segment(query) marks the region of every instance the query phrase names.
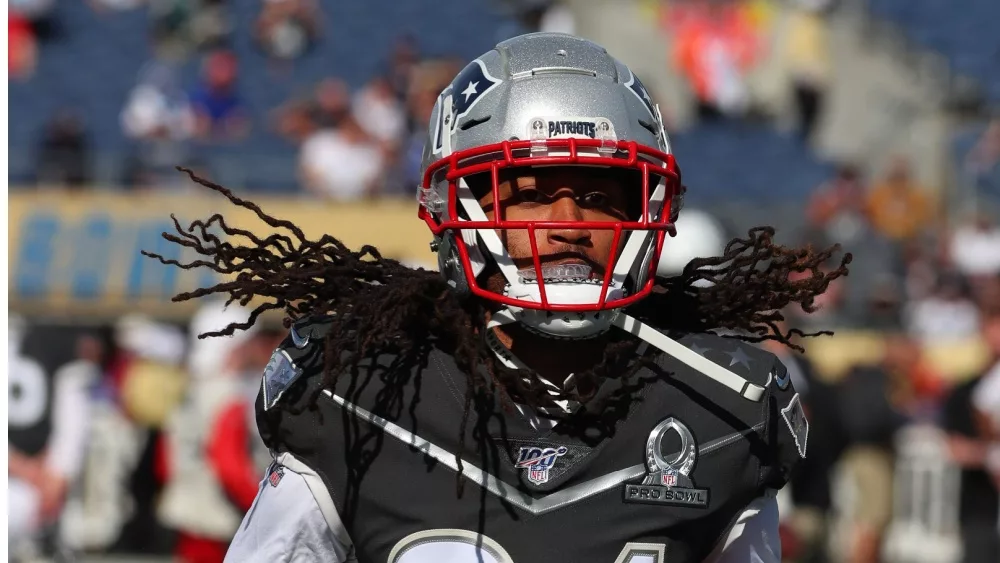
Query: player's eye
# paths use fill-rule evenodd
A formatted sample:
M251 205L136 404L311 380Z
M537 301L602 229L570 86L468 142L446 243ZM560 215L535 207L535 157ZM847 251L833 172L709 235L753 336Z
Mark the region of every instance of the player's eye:
M536 204L545 202L547 198L541 191L532 187L523 187L518 189L518 200L525 203L534 203Z
M591 192L582 196L579 201L582 206L586 208L597 209L606 208L610 202L608 195L602 192Z

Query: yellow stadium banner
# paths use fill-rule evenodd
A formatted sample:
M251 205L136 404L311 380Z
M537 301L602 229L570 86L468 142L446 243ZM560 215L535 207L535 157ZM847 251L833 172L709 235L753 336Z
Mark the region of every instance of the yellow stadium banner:
M10 192L8 200L8 286L10 309L24 314L58 319L105 318L133 312L166 318L183 318L191 314L198 303L170 303L173 295L215 283L216 275L204 268L186 270L164 265L139 253L145 249L186 263L199 255L161 238L161 233L175 231L170 217L173 213L184 227L198 219L207 220L214 212L224 214L228 225L249 231L262 238L278 231L290 236L290 232L268 226L252 212L232 205L222 196L211 192L153 193L65 192ZM267 214L296 223L311 240L329 233L354 250L371 243L385 255L413 265L431 266L437 261L429 249L430 232L416 216L417 202L396 200L345 204L306 198L251 197ZM247 240L239 236L232 244L245 244ZM211 232L223 235L216 227Z

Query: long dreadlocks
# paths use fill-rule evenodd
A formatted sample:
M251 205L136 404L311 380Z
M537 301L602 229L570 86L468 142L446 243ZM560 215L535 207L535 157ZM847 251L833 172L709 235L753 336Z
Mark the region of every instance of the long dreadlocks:
M481 337L486 329L486 304L479 299L457 295L437 272L412 269L383 256L371 245L354 252L329 234L312 241L292 222L272 217L252 202L240 198L227 189L181 168L197 183L225 196L233 204L251 211L276 232L264 238L227 224L222 214L214 214L207 221L195 220L186 229L172 216L176 233L162 233L165 239L192 250L205 258L185 263L143 250L144 255L184 269L205 267L234 279L174 296L176 302L214 294L228 295L227 303L259 301L246 322L231 324L218 331L201 334L200 338L229 335L252 326L260 315L270 310L283 311L285 328L303 317L331 315L324 348L324 378L318 390L335 387L339 375L356 369L360 360L389 349L402 357L416 353L431 334L453 354L458 366L466 373L470 383L460 434L464 448L464 433L475 392L496 389L532 406L546 406L560 397L586 403L600 378L616 374L626 379L640 367L621 375L622 358L635 349L635 342L617 342L609 345L603 362L583 374L575 374L575 386L556 396L541 383L500 365ZM846 253L834 269L825 268L839 249L790 248L775 243L772 227L757 227L728 243L722 256L692 260L679 276L659 280L655 292L629 309L631 315L661 329L694 332L722 330L749 341L775 340L801 351L792 337L821 335L792 329L783 334L778 328L783 308L793 303L812 313L815 300L833 280L846 274L851 255ZM251 244L239 246L212 233L215 227L230 237L243 236ZM791 273L808 274L793 281Z

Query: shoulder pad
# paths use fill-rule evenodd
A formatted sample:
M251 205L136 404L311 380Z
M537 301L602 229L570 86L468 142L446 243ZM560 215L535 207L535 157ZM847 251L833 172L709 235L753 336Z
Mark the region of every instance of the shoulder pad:
M761 451L762 476L764 487L778 489L786 483L797 464L806 456L809 426L802 398L793 385L787 368L775 355L752 344L736 339L726 338L710 333L678 335L676 340L693 351L750 381L765 388L764 406L759 415L766 428L764 438L767 448Z
M273 353L264 371L262 385L263 404L264 410L268 410L275 405L285 392L289 388L299 379L303 372L302 368L298 367L285 349L278 348Z
M298 320L290 329L288 336L272 354L263 374L261 392L264 411L271 409L294 384L305 374L315 372L317 368L321 371L323 363L322 358L323 342L330 325L329 318L312 319L312 318Z
M802 398L791 383L791 378L785 365L776 358L773 373L773 382L768 390L772 400L770 424L774 427L775 446L779 465L789 469L801 459L806 458L809 427Z
M773 354L744 341L734 338L727 338L711 333L696 333L676 336L677 341L691 350L740 376L752 383L766 388L770 385L772 378L772 369L776 359Z

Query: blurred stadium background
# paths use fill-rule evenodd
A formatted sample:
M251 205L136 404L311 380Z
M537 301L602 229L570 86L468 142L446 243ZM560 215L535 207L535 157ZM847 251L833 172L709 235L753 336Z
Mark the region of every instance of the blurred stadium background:
M1000 562L997 485L1000 481L1000 136L1000 3L996 0L139 0L13 0L8 3L9 90L9 451L33 476L10 488L11 545L24 559L216 561L254 494L265 463L248 410L261 371L280 333L276 321L244 337L197 342L193 334L222 326L240 311L221 312L217 303L170 303L171 296L212 282L210 274L167 268L138 255L141 248L183 258L160 238L174 212L183 223L224 210L237 225L259 233L266 227L172 169L184 164L317 235L327 231L355 247L367 242L414 266L433 264L424 227L417 221L414 188L426 121L436 95L464 63L506 37L537 29L572 32L599 42L638 72L664 112L688 189L687 206L661 268L675 272L691 257L719 251L725 240L757 224L773 224L786 244L839 242L855 256L850 277L830 288L817 314L788 313L803 328L836 330L836 336L808 341L806 357L785 357L807 398L812 424L808 460L794 485L783 492L782 534L788 562ZM55 396L53 424L61 434L44 442L47 396ZM45 513L38 537L24 542L22 534L37 509ZM71 405L69 388L86 400Z

